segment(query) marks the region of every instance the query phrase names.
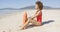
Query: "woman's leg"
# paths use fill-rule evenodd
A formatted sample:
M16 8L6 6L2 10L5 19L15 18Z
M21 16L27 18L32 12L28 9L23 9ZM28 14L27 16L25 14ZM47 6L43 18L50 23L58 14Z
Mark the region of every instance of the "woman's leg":
M27 12L25 11L23 15L23 24L25 24L27 20Z
M25 29L29 23L29 21L27 21L21 26L21 30Z
M20 28L22 29L26 27L27 27L28 24L31 23L34 25L39 26L42 24L34 20L28 19L28 21Z
M23 14L23 22L22 27L27 21L27 14L26 10ZM25 29L25 26L24 28L20 27L22 28L20 29Z
M35 20L31 19L30 22L31 23L34 25L39 26L41 26L43 24Z

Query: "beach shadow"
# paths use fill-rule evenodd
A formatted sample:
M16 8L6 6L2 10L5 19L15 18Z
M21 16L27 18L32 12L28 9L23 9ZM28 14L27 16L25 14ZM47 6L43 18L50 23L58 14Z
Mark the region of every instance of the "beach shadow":
M42 22L42 25L48 24L52 22L54 22L54 20L50 20Z
M54 20L50 20L42 22L42 26L46 24L48 24L54 22ZM30 25L26 27L28 28L26 29L36 27L38 26Z

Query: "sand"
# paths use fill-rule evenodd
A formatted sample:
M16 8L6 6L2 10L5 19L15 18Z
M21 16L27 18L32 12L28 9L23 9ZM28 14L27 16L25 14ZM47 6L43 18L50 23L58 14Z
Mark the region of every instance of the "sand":
M21 26L23 21L22 22L23 17L22 19L23 14L24 11L28 11L26 12L28 13L28 17L34 14L36 12L33 10L26 10L22 11L22 12L11 13L13 14L8 15L5 17L0 18L0 32L60 32L60 10L54 9L50 9L52 10L45 10L41 11L43 12L43 18L42 16L43 20L43 25L41 26L33 26L35 27L31 26L27 28L29 29L21 30L19 30L20 27L18 26Z

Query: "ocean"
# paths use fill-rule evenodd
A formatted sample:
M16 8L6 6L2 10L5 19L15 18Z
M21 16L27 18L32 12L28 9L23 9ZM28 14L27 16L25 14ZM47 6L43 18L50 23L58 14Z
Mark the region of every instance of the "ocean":
M26 10L27 9L23 10L13 10L8 9L4 10L0 10L0 17L3 16L10 14L17 12L29 11L28 9ZM52 11L53 9L47 9L49 12L49 10ZM56 10L59 11L60 9L55 9L55 11ZM31 8L30 10L34 12ZM45 8L44 10L46 10Z
M4 16L9 14L17 12L22 12L19 10L0 10L0 16Z

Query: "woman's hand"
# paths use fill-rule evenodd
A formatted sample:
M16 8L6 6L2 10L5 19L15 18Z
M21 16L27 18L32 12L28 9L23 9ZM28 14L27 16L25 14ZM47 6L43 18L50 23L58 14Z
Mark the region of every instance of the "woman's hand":
M27 18L29 19L33 19L35 18L29 17Z

